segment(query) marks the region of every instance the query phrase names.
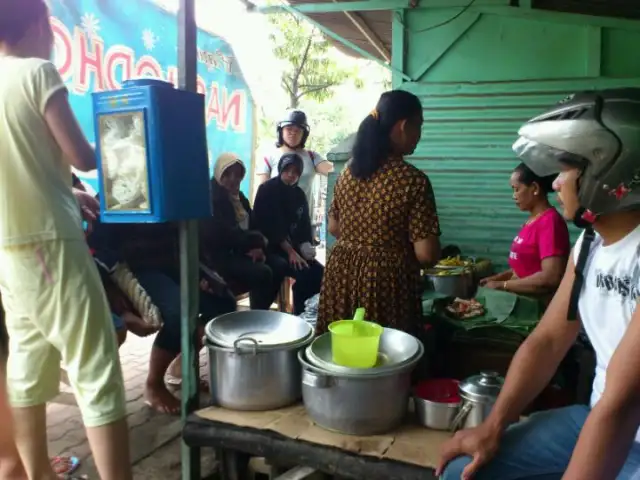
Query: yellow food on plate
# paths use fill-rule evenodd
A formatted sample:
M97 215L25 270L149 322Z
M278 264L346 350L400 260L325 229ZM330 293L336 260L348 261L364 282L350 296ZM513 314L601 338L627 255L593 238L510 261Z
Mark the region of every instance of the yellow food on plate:
M459 255L454 257L448 257L443 259L438 262L437 267L462 267L466 266L471 265L471 261L461 259Z

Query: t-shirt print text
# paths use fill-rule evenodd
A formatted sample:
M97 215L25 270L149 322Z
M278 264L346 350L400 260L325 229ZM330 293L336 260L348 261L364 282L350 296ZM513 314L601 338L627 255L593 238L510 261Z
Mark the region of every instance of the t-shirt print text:
M511 250L509 254L509 258L514 260L518 260L518 253ZM522 244L524 240L519 236L516 236L514 239L514 244L520 245Z
M640 270L636 267L632 275L620 275L611 273L597 269L595 279L597 289L603 292L617 294L624 300L629 300L636 301L640 295L640 288L639 284L640 280Z

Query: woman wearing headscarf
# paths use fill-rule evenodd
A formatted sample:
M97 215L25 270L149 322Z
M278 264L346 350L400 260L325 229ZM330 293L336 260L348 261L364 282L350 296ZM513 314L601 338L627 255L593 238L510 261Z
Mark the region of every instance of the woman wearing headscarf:
M355 141L352 160L337 182L328 219L328 230L338 240L329 258L320 300L317 327L318 333L324 333L332 321L350 318L357 307L365 307L368 320L410 332L422 314L420 269L434 264L440 257L440 229L433 190L427 175L405 160L405 156L413 153L420 139L423 116L422 102L414 95L401 89L383 93L376 107L361 123Z
M254 209L255 225L268 240L267 251L290 264L286 275L295 279L293 287L294 313L301 314L304 310L306 300L319 293L324 269L322 265L315 260L315 249L312 245L311 222L308 203L304 191L297 185L304 169L303 159L297 153L287 153L280 158L278 165L278 176L269 180L260 186L256 195Z
M266 252L267 243L265 237L258 231L254 229L251 207L247 198L240 190L240 185L246 174L246 166L236 154L227 152L219 155L214 168L214 176L211 182L212 206L213 216L202 223L201 232L204 261L220 274L235 290L249 291L251 309L269 309L275 300L285 275L287 266L285 261Z
M305 112L296 109L288 111L281 121L277 123L276 134L276 143L267 150L259 153L256 165L256 178L259 185L271 178L279 177L278 165L280 158L286 153L297 153L303 161L304 167L298 185L305 194L311 210L315 207L313 199L313 189L314 179L319 175L327 176L333 169L333 164L325 159L317 152L306 148L306 144L310 134L310 126Z

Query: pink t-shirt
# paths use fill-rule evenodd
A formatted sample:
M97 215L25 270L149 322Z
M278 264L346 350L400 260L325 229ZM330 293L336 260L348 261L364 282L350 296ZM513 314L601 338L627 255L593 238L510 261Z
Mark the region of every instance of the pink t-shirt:
M568 228L565 221L555 208L550 208L531 223L525 224L513 241L509 257L509 265L518 278L525 278L541 271L542 259L557 256L568 256L570 252L570 244Z

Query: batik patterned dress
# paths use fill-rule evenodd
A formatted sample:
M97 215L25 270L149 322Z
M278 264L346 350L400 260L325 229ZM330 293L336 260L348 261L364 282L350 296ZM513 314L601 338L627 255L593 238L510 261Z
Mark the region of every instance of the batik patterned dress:
M340 236L328 259L322 286L317 326L317 334L326 332L331 321L351 318L358 307L366 308L366 319L387 326L408 331L422 316L420 266L414 254L413 242L432 236L440 236L440 230L434 195L429 179L422 171L400 159L390 159L369 180L359 180L353 177L348 167L337 181L329 214L339 221Z

